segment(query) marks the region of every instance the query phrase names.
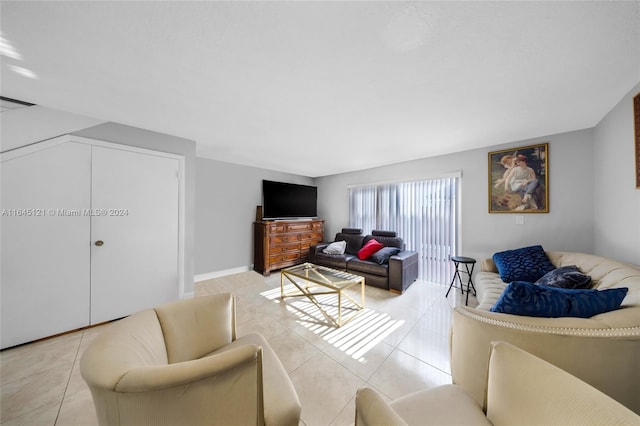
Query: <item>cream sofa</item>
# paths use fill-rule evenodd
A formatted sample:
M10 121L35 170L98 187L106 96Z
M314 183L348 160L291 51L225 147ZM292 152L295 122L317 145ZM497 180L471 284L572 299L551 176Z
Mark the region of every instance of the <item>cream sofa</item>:
M218 425L299 425L301 407L296 391L279 359L263 337L256 333L236 338L235 319L235 298L230 294L217 294L177 302L140 312L115 323L97 337L83 353L80 365L82 376L90 388L100 425Z
M481 404L485 403L484 385L486 381L491 341L502 340L513 344L557 366L590 384L634 411L640 414L640 268L603 257L579 253L547 251L547 256L556 267L575 265L585 274L592 277L592 288L602 289L626 286L629 290L620 309L587 318L540 318L489 312L507 285L500 278L492 258L481 262L481 270L474 279L479 305L475 308L455 307L451 335L451 368L453 382L465 388L473 398Z
M416 392L388 403L378 392L371 388L359 388L356 397L356 426L449 425L599 425L640 425L640 417L613 399L589 385L564 371L506 342L493 342L488 367L489 375L485 385L487 393L487 407L486 412L462 387L455 385L445 385Z

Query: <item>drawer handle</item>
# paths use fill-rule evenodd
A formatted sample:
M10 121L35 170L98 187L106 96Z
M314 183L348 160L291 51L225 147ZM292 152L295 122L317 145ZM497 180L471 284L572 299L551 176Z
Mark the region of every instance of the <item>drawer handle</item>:
M101 240L97 240L95 243L96 246L100 247L104 245L104 242Z

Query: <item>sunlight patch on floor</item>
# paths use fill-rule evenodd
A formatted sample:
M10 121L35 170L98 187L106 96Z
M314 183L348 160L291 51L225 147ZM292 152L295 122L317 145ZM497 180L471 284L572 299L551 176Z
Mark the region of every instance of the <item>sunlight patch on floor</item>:
M394 320L388 313L382 313L370 308L365 308L359 311L353 303L345 298L342 308L343 318L356 314L341 327L335 327L322 311L305 296L289 297L282 301L281 296L281 290L279 287L261 293L262 296L276 303L284 303L288 311L297 317L296 322L318 335L333 346L358 361L364 362L364 355L394 331L404 324L404 320ZM338 313L338 295L320 295L315 297L320 306L330 315L337 319ZM284 285L284 293L288 294L296 291L295 285Z

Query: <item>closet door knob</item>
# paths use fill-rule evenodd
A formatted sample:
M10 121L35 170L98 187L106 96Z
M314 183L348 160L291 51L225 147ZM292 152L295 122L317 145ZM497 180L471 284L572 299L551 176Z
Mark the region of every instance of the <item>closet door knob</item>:
M99 247L103 245L105 243L101 240L97 240L95 243L95 245Z

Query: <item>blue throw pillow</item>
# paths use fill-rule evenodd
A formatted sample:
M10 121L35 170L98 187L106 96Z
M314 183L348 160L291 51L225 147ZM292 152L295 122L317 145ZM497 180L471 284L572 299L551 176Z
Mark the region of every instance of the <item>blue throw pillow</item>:
M527 247L500 252L494 254L493 259L502 280L507 283L514 281L521 281L534 282L541 278L542 276L557 268L550 262L541 245Z
M489 311L495 312L526 316L551 318L558 317L573 317L588 318L598 314L614 310L620 306L629 288L617 288L601 290L589 289L568 289L538 285L532 283L520 281L514 281L508 285L496 303Z
M379 264L383 264L388 263L389 258L394 255L398 254L401 250L395 247L384 247L370 256L369 260L371 260Z
M577 266L573 265L558 268L546 274L534 283L534 284L573 289L584 289L589 288L591 281L591 277L580 272Z

